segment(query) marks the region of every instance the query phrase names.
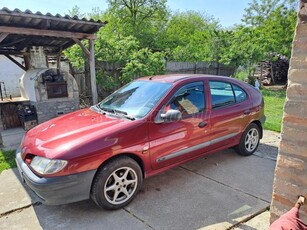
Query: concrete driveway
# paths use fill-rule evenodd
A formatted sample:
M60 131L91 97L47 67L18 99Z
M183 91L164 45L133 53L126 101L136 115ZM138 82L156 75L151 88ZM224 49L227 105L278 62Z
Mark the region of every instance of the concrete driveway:
M265 130L265 135L257 152L248 158L237 155L235 151L231 149L219 152L209 156L201 158L145 180L141 191L133 202L125 208L117 211L107 211L99 209L91 200L61 206L46 206L39 203L33 197L23 186L16 169L3 171L0 175L0 229L128 229L175 229L179 230L198 229L266 229L268 225L268 212L264 210L270 205L279 134Z

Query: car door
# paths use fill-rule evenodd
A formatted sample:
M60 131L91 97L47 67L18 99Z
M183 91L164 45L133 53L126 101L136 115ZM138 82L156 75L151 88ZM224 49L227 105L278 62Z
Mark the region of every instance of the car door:
M203 152L209 138L209 125L207 125L209 117L206 108L206 104L203 81L199 81L180 86L176 92L171 96L169 101L162 106L154 122L149 123L150 157L153 170L158 169L172 165L194 157ZM169 109L176 110L180 110L182 117L179 121L169 121L161 119L161 114L165 114Z
M237 138L244 130L250 122L250 115L251 99L248 95L242 88L237 85L230 82L224 81L216 81L210 80L209 83L210 94L211 108L210 118L211 132L211 149L217 148L234 143L234 138Z

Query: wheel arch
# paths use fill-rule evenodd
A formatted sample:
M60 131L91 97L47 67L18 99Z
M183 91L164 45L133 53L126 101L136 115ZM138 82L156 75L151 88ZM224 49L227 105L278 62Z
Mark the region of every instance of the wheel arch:
M264 138L263 137L263 128L261 122L258 120L254 120L256 121L251 122L257 125L260 131L260 139Z
M102 169L102 167L110 162L114 161L119 158L126 157L128 157L136 161L137 163L140 167L142 172L143 178L145 177L145 169L143 160L138 156L136 154L130 153L121 153L123 154L118 154L111 157L102 163L98 168L96 173L98 172L101 167Z

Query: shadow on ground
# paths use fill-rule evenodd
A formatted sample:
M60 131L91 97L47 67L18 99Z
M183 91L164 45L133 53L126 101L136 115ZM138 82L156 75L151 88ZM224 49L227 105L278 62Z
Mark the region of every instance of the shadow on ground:
M234 150L230 149L200 158L145 180L141 191L133 202L125 208L115 211L108 211L100 209L90 200L66 205L56 206L34 205L24 208L16 206L21 197L15 196L16 203L12 207L13 212L0 216L0 228L11 223L17 227L26 228L22 221L32 223L31 229L73 229L77 228L98 229L197 229L212 229L205 226L220 226L215 229L225 229L237 223L243 219L261 210L269 205L271 199L273 179L277 153L277 147L267 144L261 144L256 154L249 157L243 157L236 154ZM14 183L21 183L18 171L14 170L18 179ZM38 201L30 194L32 198L28 201L33 204ZM27 219L22 220L22 216Z

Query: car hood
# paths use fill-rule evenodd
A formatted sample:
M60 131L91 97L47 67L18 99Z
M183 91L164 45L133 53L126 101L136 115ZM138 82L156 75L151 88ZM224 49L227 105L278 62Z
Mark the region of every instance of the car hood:
M64 159L68 157L65 153L70 152L70 154L86 144L90 145L91 142L97 142L98 139L101 145L115 145L114 140L110 141L108 137L113 134L130 126L134 121L116 117L107 116L91 109L83 109L48 121L39 125L27 132L21 146L22 152L30 152L36 155L52 158ZM82 152L78 152L77 155L83 154ZM86 151L91 151L90 148Z

